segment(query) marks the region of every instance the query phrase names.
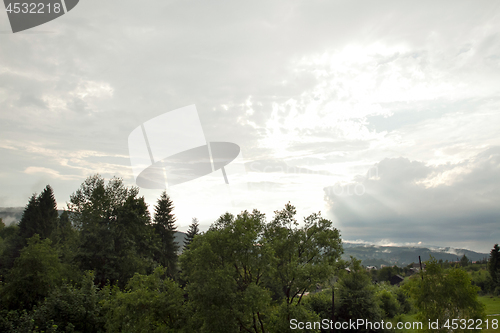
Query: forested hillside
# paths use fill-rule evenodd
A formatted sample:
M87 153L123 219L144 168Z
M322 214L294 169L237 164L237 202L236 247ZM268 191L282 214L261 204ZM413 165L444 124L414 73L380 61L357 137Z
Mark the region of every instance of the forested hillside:
M431 256L439 260L454 262L459 261L463 254L472 261L479 261L488 257L488 254L480 253L463 249L452 249L448 248L436 249L431 249L423 247L382 246L370 245L369 244L352 246L354 245L346 246L344 245L344 252L343 259L348 259L351 255L362 260L363 265L371 265L378 266L382 265L393 266L391 265L405 266L409 264L418 262L418 257L421 256L422 260L428 260Z

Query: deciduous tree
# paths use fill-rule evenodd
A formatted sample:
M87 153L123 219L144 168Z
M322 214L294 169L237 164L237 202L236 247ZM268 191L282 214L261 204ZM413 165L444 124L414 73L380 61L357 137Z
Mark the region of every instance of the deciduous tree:
M194 312L193 319L199 322L198 330L204 332L235 332L242 331L258 333L266 331L266 313L269 308L271 299L269 293L265 287L263 277L269 268L269 256L260 242L264 226L264 215L255 210L251 213L244 212L235 217L231 214L227 213L219 218L205 234L196 237L181 257L181 263L184 278L187 282L187 289Z
M439 330L431 330L427 325L423 325L424 330L436 332L448 332L449 328L444 325L448 324L451 327L453 319L462 319L469 320L484 319L485 315L484 310L484 305L477 299L479 288L471 284L470 278L466 271L456 267L445 271L438 263L436 259L432 257L426 264L426 270L421 272L419 276L413 277L408 283L403 286L410 295L413 300L418 311L417 317L423 322L434 321L439 320ZM454 332L465 332L468 330L462 329L460 325Z
M123 287L129 279L136 272L145 274L153 267L153 252L152 248L153 234L149 213L143 197L138 197L138 187L126 187L120 178L112 178L107 185L101 176L97 175L88 178L75 193L71 195L68 205L72 222L80 231L79 249L76 258L82 270L91 270L95 272L96 283L101 287L108 281L113 284L117 282Z
M62 280L62 267L59 261L57 251L51 247L51 242L49 239L41 240L37 233L33 237L28 240L28 245L22 249L20 255L15 261L14 267L9 272L6 285L2 288L0 297L11 309L30 309L38 302L48 295Z
M109 332L129 332L133 333L166 332L177 332L181 325L185 323L183 303L184 303L183 291L176 282L169 278L165 278L165 268L159 267L150 275L144 275L136 274L128 283L124 291L115 291L105 303L105 308L108 312L106 316L106 326Z
M304 219L304 223L301 227L295 218L296 212L295 207L288 203L283 210L275 212L275 217L266 227L262 241L272 252L272 260L268 271L271 287L275 293L275 298L282 299L290 305L296 300L299 305L304 293L316 288L317 284L323 282L334 274L337 262L343 251L339 232L329 220L322 218L320 214L312 214Z

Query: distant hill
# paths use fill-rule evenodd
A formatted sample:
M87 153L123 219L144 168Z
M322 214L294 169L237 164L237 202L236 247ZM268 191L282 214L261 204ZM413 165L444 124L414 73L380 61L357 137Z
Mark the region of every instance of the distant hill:
M490 257L489 254L476 252L464 249L455 249L448 247L441 248L437 247L433 248L417 247L378 246L369 244L357 244L346 242L344 244L344 253L342 258L346 260L353 256L361 260L363 265L371 265L380 267L380 265L391 265L406 266L414 262L418 262L418 256L420 255L423 261L428 260L430 255L439 260L457 261L465 254L470 260L475 261ZM6 225L17 222L21 219L25 207L12 207L6 208L0 207L0 216ZM178 244L181 251L183 247L186 233L178 231L175 235L175 240ZM63 213L60 209L59 214Z
M0 207L0 217L7 226L13 223L17 223L21 218L24 211L24 207ZM179 245L181 251L184 245L184 240L187 235L183 232L179 231L175 233L175 240ZM59 210L60 215L64 210Z
M175 234L175 240L174 240L179 246L179 251L181 251L181 253L184 246L184 241L187 235L183 232L177 231Z
M386 265L391 265L406 266L413 262L418 263L418 256L421 256L422 261L428 260L431 255L438 260L458 261L464 254L472 261L482 260L484 258L488 258L490 254L480 253L464 249L455 249L448 247L443 248L407 247L385 246L380 246L365 244L360 244L344 243L344 253L342 258L347 260L351 255L361 260L363 265L371 265L375 266Z
M0 217L7 226L13 223L16 223L20 221L22 217L25 207L0 207ZM64 210L58 210L59 215L61 215Z
M21 218L24 210L24 207L0 207L0 217L7 226L13 223L14 223L18 222Z

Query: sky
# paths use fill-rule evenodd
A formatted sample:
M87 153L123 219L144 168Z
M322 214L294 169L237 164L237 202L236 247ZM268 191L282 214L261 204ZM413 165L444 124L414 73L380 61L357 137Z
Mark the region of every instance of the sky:
M245 169L228 167L229 185L225 184L221 171L166 189L174 202L179 231L186 231L193 217L199 218L203 230L225 212L259 209L269 219L289 201L297 208L299 222L309 214L321 211L322 216L332 220L345 241L390 245L431 245L464 248L487 253L500 238L500 52L500 3L496 1L422 1L413 3L398 1L170 1L160 0L115 2L84 0L62 17L32 29L12 34L6 12L0 8L0 207L25 206L30 196L51 184L61 210L86 178L97 173L107 179L120 176L128 187L136 185L129 156L128 137L141 123L188 105L196 105L206 142L235 142L242 151L232 166L243 165ZM163 190L140 189L151 209Z

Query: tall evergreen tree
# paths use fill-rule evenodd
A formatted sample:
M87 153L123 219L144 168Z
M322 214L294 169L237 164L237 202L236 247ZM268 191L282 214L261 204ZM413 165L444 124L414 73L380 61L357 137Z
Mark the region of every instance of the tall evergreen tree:
M57 203L54 195L53 190L50 185L47 185L40 195L39 198L39 205L41 221L40 227L39 229L41 238L46 238L50 237L51 233L56 229L58 222L58 218Z
M468 266L470 264L470 260L467 258L465 254L464 254L462 258L460 260L460 266L463 267Z
M499 285L500 283L500 248L498 244L495 244L493 248L490 253L490 256L488 264L488 269L492 279L495 285Z
M177 260L178 245L175 241L175 236L176 228L175 224L176 220L175 216L172 212L174 208L172 201L165 191L163 191L155 206L154 225L155 231L160 240L159 248L154 259L167 269L167 274L171 276L175 275Z
M199 234L199 223L197 218L193 218L186 235L186 237L184 241L184 249L187 249L188 247L192 242L195 236Z
M52 188L48 184L40 195L33 194L28 203L24 211L19 224L20 231L20 235L25 239L31 238L35 234L39 234L41 239L48 238L56 227L58 222L58 218L57 205Z
M33 194L29 200L25 208L21 219L19 223L19 230L20 236L24 238L24 239L28 239L36 233L36 229L39 219L39 215L38 213L39 209L38 198L36 194Z

